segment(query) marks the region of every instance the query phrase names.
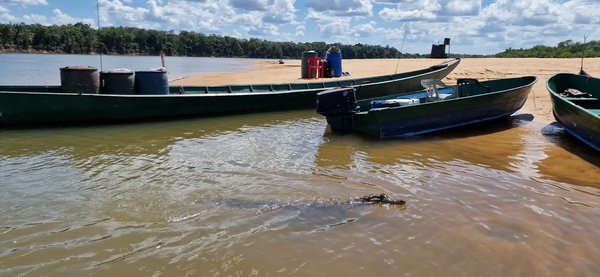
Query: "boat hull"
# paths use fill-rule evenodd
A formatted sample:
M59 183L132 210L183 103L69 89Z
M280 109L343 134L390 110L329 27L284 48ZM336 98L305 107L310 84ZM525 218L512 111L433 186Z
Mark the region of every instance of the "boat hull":
M459 63L460 59L456 59L425 69L386 76L348 80L299 84L276 84L250 85L170 87L170 94L162 95L134 95L62 93L60 87L44 87L6 86L0 87L0 127L33 126L82 122L104 123L118 121L145 120L155 120L161 118L239 113L276 111L315 108L316 93L336 86L352 86L357 88L359 98L370 98L388 94L398 91L410 91L419 85L422 79L446 77Z
M517 82L517 86L482 94L462 97L395 108L376 109L365 112L359 112L353 115L352 130L384 138L401 137L411 136L472 124L493 120L509 116L520 109L524 105L532 85L536 82L536 77L522 77L524 78L505 79L501 82ZM481 83L493 87L495 80Z
M567 132L579 140L598 151L600 151L600 79L591 77L572 74L558 73L547 80L547 88L550 94L553 107L553 114L557 122L561 124ZM591 97L578 98L561 96L560 92L568 88L575 89L584 92L590 93Z
M213 114L219 114L297 109L301 107L310 107L314 102L314 95L310 92L301 93L241 94L234 96L225 94L205 95L150 95L142 96L124 95L120 96L114 95L86 94L88 95L35 93L14 93L6 92L0 94L0 104L1 109L0 120L0 126L37 125L64 123L87 122L101 123L125 120L140 120Z

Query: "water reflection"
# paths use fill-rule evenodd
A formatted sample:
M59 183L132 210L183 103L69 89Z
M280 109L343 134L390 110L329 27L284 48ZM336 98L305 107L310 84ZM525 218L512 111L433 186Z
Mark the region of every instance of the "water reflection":
M443 163L462 162L510 172L517 170L515 167L525 142L522 136L522 130L517 128L530 122L530 118L526 116L520 116L504 121L497 121L492 124L484 124L471 126L410 138L383 140L375 139L370 137L332 134L328 129L325 133L324 142L320 146L316 160L318 165L322 167L328 166L349 167L357 155L361 155L369 162L382 165L392 165L398 163L417 164L423 167L431 167L435 163ZM356 145L361 145L360 149Z
M377 140L353 135L333 136L326 131L324 119L309 111L289 112L112 126L0 132L0 265L0 275L59 275L69 271L76 275L289 275L396 275L400 272L409 275L592 275L600 269L594 258L600 255L595 243L600 233L597 224L600 190L560 178L562 167L548 166L559 147L547 142L527 116L514 118L501 124L400 140ZM356 197L381 192L408 202L405 208L375 205L356 205L348 200ZM576 156L567 155L568 163L575 167L587 163ZM591 172L579 177L582 182L595 182L598 177Z
M220 133L239 132L244 128L252 128L253 126L272 125L290 120L311 117L305 112L290 112L286 113L275 113L240 115L204 118L170 120L159 122L141 122L129 124L100 125L88 127L82 126L76 126L61 128L12 130L0 130L0 155L5 157L26 156L36 155L51 151L66 153L76 159L85 159L93 156L107 153L129 155L163 155L168 152L168 148L177 142L199 137L207 137L216 136Z
M315 156L309 151L304 151L301 138L302 132L295 131L288 135L278 135L272 140L273 134L282 134L290 128L302 128L297 122L310 121L313 114L305 112L289 112L174 121L154 123L38 130L19 130L2 131L0 138L0 184L4 189L2 193L4 207L15 212L11 215L27 223L42 202L49 210L47 216L51 218L65 214L79 214L82 218L89 217L87 210L105 211L102 216L133 221L163 222L170 217L189 216L187 203L192 202L195 197L218 194L235 194L255 187L257 195L269 186L263 184L293 177L302 180L301 158L304 152L310 157ZM286 163L290 166L288 172L280 170L272 172L274 166ZM286 151L272 151L274 144L287 144ZM248 185L251 181L262 185ZM293 187L294 182L284 182Z
M552 123L543 127L541 131L546 141L551 142L544 147L545 158L539 161L537 166L542 174L546 177L557 181L600 188L600 156L598 152L584 144L566 132L560 124L556 123ZM578 160L581 162L573 162Z

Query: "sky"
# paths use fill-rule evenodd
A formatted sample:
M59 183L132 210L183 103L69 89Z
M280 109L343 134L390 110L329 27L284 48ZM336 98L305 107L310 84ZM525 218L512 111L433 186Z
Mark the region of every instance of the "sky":
M538 45L555 46L566 39L581 43L587 36L587 41L600 40L600 0L97 0L0 0L0 23L18 23L50 25L73 24L79 22L89 23L92 27L123 26L178 32L188 31L247 39L254 38L276 41L341 43L352 45L358 43L394 47L404 53L429 54L432 44L443 43L444 38L451 38L449 52L463 54L494 54L508 49L529 48Z

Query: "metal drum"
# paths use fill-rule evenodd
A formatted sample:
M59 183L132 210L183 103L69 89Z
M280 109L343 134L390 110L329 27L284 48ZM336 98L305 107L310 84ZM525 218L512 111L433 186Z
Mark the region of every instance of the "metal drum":
M308 78L308 62L307 60L308 58L317 57L318 55L316 51L304 51L301 56L301 78L304 79ZM314 77L316 76L311 76Z
M100 80L98 71L96 68L88 66L68 66L60 69L61 88L63 92L74 93L96 94L99 92L100 84Z
M135 94L135 74L133 71L126 69L117 69L109 71L103 71L100 73L101 85L101 94Z

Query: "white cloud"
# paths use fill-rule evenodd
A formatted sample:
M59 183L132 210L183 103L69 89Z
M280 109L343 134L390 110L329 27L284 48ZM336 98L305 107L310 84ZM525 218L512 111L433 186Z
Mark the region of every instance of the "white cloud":
M58 9L54 9L52 12L53 14L52 21L51 19L52 24L58 25L73 24L81 22L93 26L95 22L91 19L76 18L72 17Z
M297 37L301 37L305 35L305 26L297 26L295 30L295 34L293 34Z
M273 3L273 5L267 10L270 11L266 13L263 18L265 22L279 24L294 23L295 19L296 10L294 6L295 0L278 0Z
M0 20L4 22L13 22L17 21L17 18L9 14L0 14Z
M126 26L132 26L131 24L135 22L140 22L144 19L144 15L148 9L131 7L124 4L119 0L99 0L100 10L99 8L100 16L100 26L117 26L121 25Z
M5 2L10 4L27 5L35 6L36 5L48 5L47 1L45 0L4 0L0 2Z
M498 0L484 7L480 1L460 0L430 0L426 1L408 0L373 1L381 5L378 14L383 20L388 21L412 22L407 42L411 48L421 52L427 52L426 42L447 37L451 37L456 49L463 53L497 53L510 47L517 48L528 48L538 44L553 45L567 39L576 39L586 35L600 37L600 29L596 27L600 22L600 1L596 0Z
M329 15L342 16L368 16L372 15L373 6L371 0L309 0L306 5L309 9L316 12L325 14Z
M432 20L436 18L435 11L421 10L406 10L384 8L379 14L383 18L387 20L400 21L419 21Z
M272 7L274 3L274 0L229 0L230 4L234 7L250 11L265 11Z
M58 9L53 9L51 17L47 17L43 15L33 14L28 15L24 15L21 20L31 24L52 25L62 25L79 23L79 22L87 24L93 27L95 23L92 19L78 18L72 17L66 14Z
M440 10L442 10L442 6L435 0L427 0L419 1L412 0L408 1L404 1L398 4L396 8L390 8L386 7L381 10L378 14L382 19L390 21L424 21L435 20Z
M468 16L477 15L481 8L481 0L451 0L444 4L444 8L442 12L444 15L459 16Z
M0 0L0 3L3 3L9 5L34 6L41 5L48 5L47 1L45 0ZM11 14L11 10L7 8L4 6L0 6L0 18L4 21L12 21L17 20L17 18Z
M39 24L44 22L48 22L48 20L45 16L33 14L31 15L27 15L23 16L23 20L29 22L33 23L37 23Z
M437 18L441 16L470 16L477 15L481 8L481 0L382 0L378 1L374 0L373 2L385 5L386 6L397 6L394 8L390 8L386 7L382 9L381 16L391 16L390 20L419 20L417 19L429 20Z
M323 37L332 38L337 37L341 35L346 36L354 29L349 29L351 25L350 22L350 18L338 18L334 20L328 20L328 22L325 22L318 25L317 28Z
M530 25L543 26L556 21L561 14L560 4L547 0L526 0L500 0L492 4L484 11L484 16L496 17L504 22L504 24L509 23L513 25L524 26Z
M235 6L226 1L172 1L148 0L145 6L136 7L119 0L101 0L101 20L103 27L108 24L118 26L122 25L135 27L177 31L184 30L208 33L221 33L225 35L241 35L245 36L252 35L264 37L280 35L279 24L294 24L295 17L294 0L266 0L244 1L231 1ZM223 33L229 29L229 34Z
M586 35L597 40L600 36L600 0L495 0L490 4L482 4L481 0L169 0L100 0L100 26L128 26L160 30L189 31L246 38L256 37L268 40L315 41L388 45L400 48L406 30L408 30L403 52L428 53L431 42L448 37L452 38L454 51L464 53L496 53L508 48L531 47L537 44L553 45L568 39L576 40ZM80 18L77 11L70 10L66 7L51 6L56 2L44 0L0 0L0 21L51 24L73 23L82 21L94 26L96 19ZM47 10L47 13L32 14L34 4L37 10Z

